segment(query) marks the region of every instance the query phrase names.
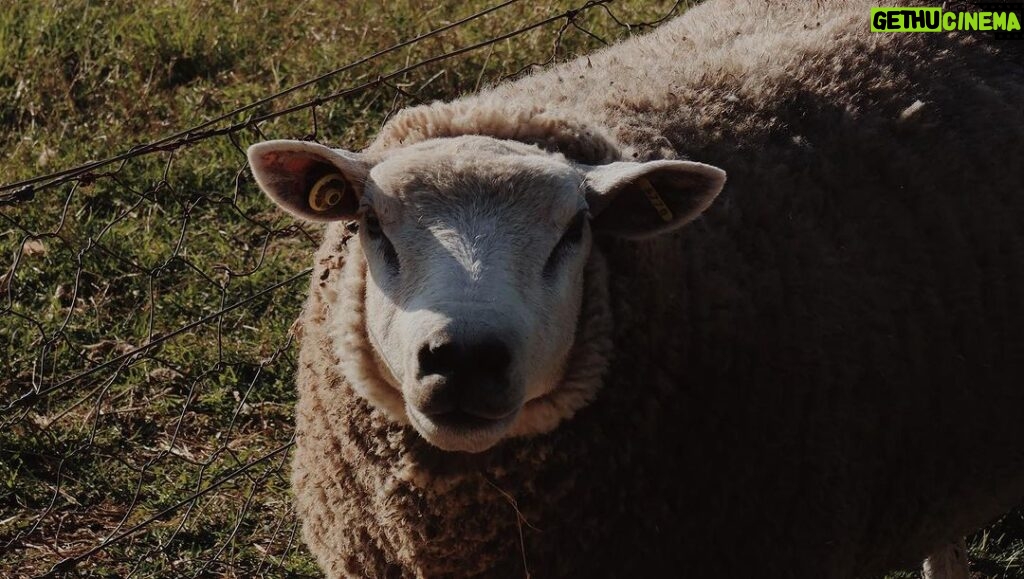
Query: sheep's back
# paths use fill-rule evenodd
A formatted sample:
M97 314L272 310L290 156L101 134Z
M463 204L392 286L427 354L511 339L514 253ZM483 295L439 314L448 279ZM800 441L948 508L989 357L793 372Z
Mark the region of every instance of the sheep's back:
M684 510L702 521L726 521L706 533L740 542L756 537L751 553L792 543L795 554L763 553L797 567L872 570L925 555L927 547L984 523L1024 497L1024 211L1024 66L1018 46L994 44L967 34L869 35L865 8L854 22L840 17L783 38L764 32L761 39L725 34L710 46L722 60L702 62L706 77L680 76L670 90L621 95L604 103L614 135L643 158L682 155L726 168L730 182L707 214L679 236L643 245L606 242L618 311L620 358L609 384L632 392L665 382L656 400L674 399L661 423L682 424L663 436L686 439L676 451L701 470L686 480L696 498Z

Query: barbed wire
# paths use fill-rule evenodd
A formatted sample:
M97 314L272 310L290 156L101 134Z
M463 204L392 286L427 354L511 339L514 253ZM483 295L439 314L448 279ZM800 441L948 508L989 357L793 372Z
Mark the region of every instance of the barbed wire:
M275 226L247 173L241 134L263 138L261 123L309 111L311 129L303 138L320 138L319 110L328 103L376 90L391 99L385 120L405 104L423 99L398 81L410 73L546 27L553 28L549 58L526 64L501 78L513 77L560 59L564 36L572 30L601 45L610 42L586 26L580 16L598 10L626 31L656 26L677 12L683 0L675 1L661 17L648 22L625 23L608 6L613 0L590 0L480 41L386 70L370 78L264 112L265 108L397 52L471 23L520 2L506 0L164 137L131 147L110 157L0 185L0 220L16 240L9 266L0 270L0 338L0 404L0 543L0 568L10 565L14 576L61 577L86 564L128 577L151 573L151 563L177 575L317 576L307 556L299 556L298 523L288 501L287 465L294 441L291 423L292 381L296 368L293 338L282 330L299 312L311 270L279 256L283 246L311 254L320 237L301 224ZM192 147L223 138L240 159L219 193L198 191L175 176L174 166ZM144 258L132 243L133 229L162 227L164 245L156 260ZM55 208L52 228L42 228L28 212L44 202ZM222 248L210 256L191 251L190 239L207 236ZM100 184L113 198L84 197L83 190ZM110 303L117 303L121 317L104 317ZM41 254L60 271L48 271L37 263Z
M15 190L15 192L27 190L32 191L44 187L54 186L93 170L137 156L163 150L172 150L198 140L203 140L202 131L221 122L279 99L307 87L314 85L399 50L486 16L501 9L516 3L521 0L507 0L502 3L470 15L464 18L401 42L308 80L304 81L275 93L183 130L143 145L137 145L122 153L106 159L91 162L67 169L0 186L0 192ZM46 184L27 189L39 183ZM274 116L279 116L289 112L283 112ZM229 131L234 133L239 129Z

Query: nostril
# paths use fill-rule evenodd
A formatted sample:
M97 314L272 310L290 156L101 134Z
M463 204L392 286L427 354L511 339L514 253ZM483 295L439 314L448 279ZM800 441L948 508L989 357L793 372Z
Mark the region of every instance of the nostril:
M509 348L502 340L495 338L489 338L476 343L467 348L464 370L476 375L504 375L511 363L511 354Z
M471 378L485 376L501 376L506 373L511 363L511 352L506 343L498 338L487 338L468 343L458 342L448 342L434 346L424 345L418 352L419 378L431 375L441 375L450 378Z
M457 347L454 343L448 342L436 346L424 345L418 353L419 373L420 378L425 376L437 374L447 376L454 372L458 364L459 353Z

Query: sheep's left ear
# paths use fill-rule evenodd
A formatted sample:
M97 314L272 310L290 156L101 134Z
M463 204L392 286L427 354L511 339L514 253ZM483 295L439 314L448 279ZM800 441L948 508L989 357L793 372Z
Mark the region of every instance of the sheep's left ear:
M587 167L585 179L587 201L593 218L594 232L633 238L642 238L673 231L691 221L707 208L722 189L726 179L726 172L716 167L691 161L660 160L641 163L631 162L616 162L605 165Z
M295 216L314 221L332 221L354 218L369 174L370 167L359 154L332 148L313 142L286 140L273 140L252 145L248 150L247 155L252 172L260 188L278 205Z

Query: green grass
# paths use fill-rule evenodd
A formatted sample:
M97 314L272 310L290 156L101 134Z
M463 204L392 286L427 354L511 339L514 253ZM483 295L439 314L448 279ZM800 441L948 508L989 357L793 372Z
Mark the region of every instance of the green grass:
M301 545L290 508L287 447L291 439L295 348L287 333L302 304L318 230L297 225L270 205L245 174L244 147L264 137L299 138L314 134L313 111L305 110L187 147L140 157L97 171L94 177L38 190L33 201L0 207L0 410L0 446L0 576L37 576L63 559L83 556L74 571L85 576L318 576L317 568ZM123 0L11 2L0 12L0 143L6 162L0 165L0 183L9 183L104 158L179 131L487 7L494 2L371 2L163 0L145 3ZM559 22L530 33L393 79L390 84L316 107L316 137L351 149L364 146L394 107L459 95L551 57ZM542 3L520 2L480 20L400 50L245 113L264 114L373 79L427 57L479 42L581 4L563 0ZM611 42L630 34L599 8L579 15L580 26ZM672 2L614 4L613 13L625 21L649 20L667 12ZM555 56L560 59L601 46L598 39L569 26ZM97 545L138 525L138 530L89 555ZM218 310L241 301L240 307L217 317ZM15 402L35 388L45 394ZM194 492L222 483L191 501Z
M305 297L307 280L303 275L318 238L317 229L298 226L269 204L244 173L244 147L263 137L297 138L313 134L313 114L307 109L241 131L103 169L95 178L39 190L32 202L0 207L0 410L35 388L61 387L0 413L0 576L36 576L65 558L83 555L110 537L142 524L139 530L81 560L76 572L88 577L223 576L317 576L319 572L299 541L289 502L287 445L291 439L295 348L287 333ZM489 2L397 2L157 0L8 2L0 14L0 183L9 183L110 156L206 120L489 6ZM420 99L451 98L551 58L559 23L405 75L386 86L330 102L316 108L318 138L350 149L364 147L390 111ZM373 79L421 59L487 39L581 3L561 1L521 2L473 23L393 53L246 113L267 113ZM972 553L985 577L1022 576L1024 521L1015 513L972 539ZM579 15L581 27L610 42L630 34L599 8ZM668 11L672 2L627 1L610 7L624 21L652 20ZM599 41L573 26L567 28L556 56L560 59L601 46ZM207 317L211 319L177 335L172 332ZM192 501L190 496L220 481L225 482ZM216 312L237 302L242 305L219 317ZM105 363L92 374L66 380ZM136 348L155 345L124 359Z

